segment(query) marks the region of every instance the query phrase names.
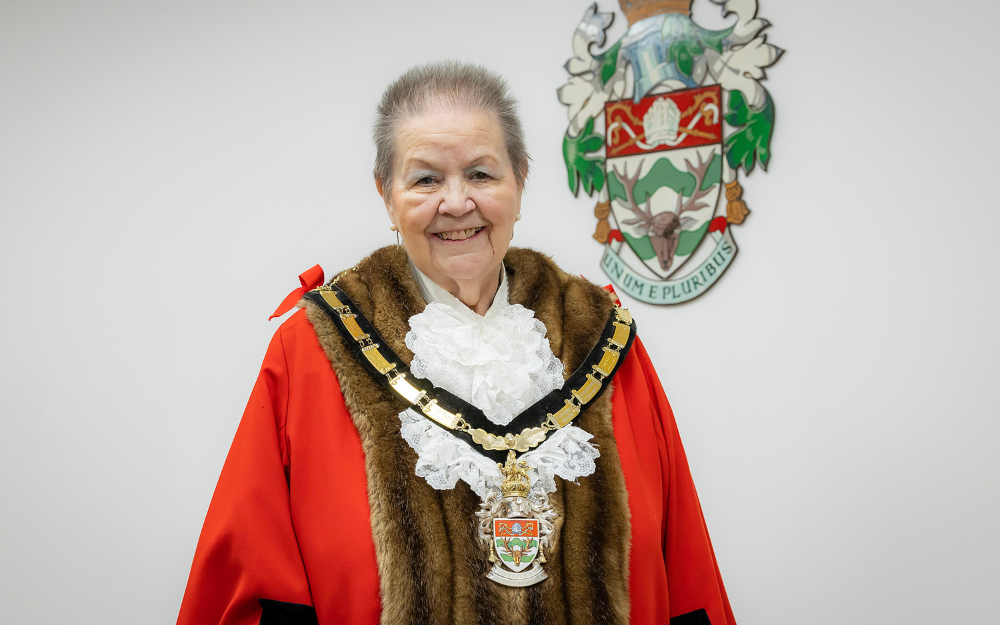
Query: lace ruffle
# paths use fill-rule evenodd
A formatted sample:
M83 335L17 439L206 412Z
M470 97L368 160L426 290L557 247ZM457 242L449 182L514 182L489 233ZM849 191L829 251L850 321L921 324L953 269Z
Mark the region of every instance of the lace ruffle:
M557 489L553 477L558 476L566 480L575 482L578 478L590 475L596 470L595 460L600 454L596 446L590 441L594 436L577 426L568 425L554 432L537 448L520 456L534 469L532 475L532 484L550 493Z
M400 413L402 436L417 453L416 475L424 478L434 489L447 490L455 487L459 479L465 481L479 497L484 499L489 490L500 488L501 474L496 464L476 451L467 443L428 421L423 415L409 409ZM521 456L533 468L529 475L533 487L550 493L556 491L555 476L572 481L591 474L596 470L595 459L600 455L596 446L589 442L593 435L577 427L571 425L560 429L551 435L537 448Z
M505 425L528 406L563 384L563 364L552 352L545 336L545 327L529 310L520 305L493 306L484 318L442 302L432 302L420 313L410 318L410 330L405 339L406 345L415 354L410 366L414 376L428 380L475 405L494 423Z
M398 413L402 423L401 434L408 444L417 452L416 475L424 478L436 490L448 490L455 487L459 479L465 481L481 498L485 498L487 492L493 488L500 488L501 475L495 463L472 449L470 445L430 422L427 418L411 409Z

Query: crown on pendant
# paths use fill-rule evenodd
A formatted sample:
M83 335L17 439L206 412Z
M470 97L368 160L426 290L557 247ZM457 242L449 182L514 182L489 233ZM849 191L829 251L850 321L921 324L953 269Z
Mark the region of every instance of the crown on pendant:
M667 13L682 13L690 15L692 0L620 0L620 6L626 17L630 26L637 22L652 16Z
M497 463L503 477L501 486L501 490L503 497L526 497L530 488L530 479L528 475L530 468L527 462L523 460L516 460L514 450L510 450L505 465Z

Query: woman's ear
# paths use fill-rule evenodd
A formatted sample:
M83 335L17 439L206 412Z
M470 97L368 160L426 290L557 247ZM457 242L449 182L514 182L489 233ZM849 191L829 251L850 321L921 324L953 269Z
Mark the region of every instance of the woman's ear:
M383 181L377 177L375 179L375 186L384 203L390 220L394 226L396 222L395 219L394 210L391 203L391 196L388 192L388 189L383 185Z

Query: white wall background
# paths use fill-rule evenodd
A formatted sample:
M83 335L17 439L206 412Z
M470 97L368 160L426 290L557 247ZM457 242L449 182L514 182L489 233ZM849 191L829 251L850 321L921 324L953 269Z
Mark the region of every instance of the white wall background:
M478 2L91 1L3 0L0 7L0 615L4 623L169 624L175 620L200 525L275 322L265 320L306 268L320 261L330 274L394 239L372 184L368 127L375 101L389 80L413 63L449 57L486 63L508 76L522 101L533 168L515 243L548 251L567 269L602 281L591 200L568 194L560 151L566 111L554 97L585 0ZM1000 580L1000 381L997 281L992 259L999 216L995 177L998 60L993 41L1000 5L982 0L956 5L898 0L819 2L761 0L772 42L789 50L768 75L778 114L770 173L756 172L744 183L752 214L736 233L741 251L728 275L707 295L681 308L632 307L674 407L735 612L741 625L996 622ZM712 25L721 20L705 0L696 0L696 16Z

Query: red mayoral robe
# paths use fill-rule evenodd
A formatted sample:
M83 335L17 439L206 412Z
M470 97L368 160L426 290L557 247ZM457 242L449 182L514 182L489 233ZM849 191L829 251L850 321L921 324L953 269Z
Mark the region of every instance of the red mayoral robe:
M280 326L272 340L217 485L198 544L177 625L248 625L260 623L301 623L378 625L381 617L380 585L366 480L365 456L357 429L347 408L337 377L305 313L300 309ZM643 344L637 339L615 378L611 397L613 430L628 496L631 530L628 588L631 624L735 625L673 414ZM268 616L274 606L284 607L283 616Z

